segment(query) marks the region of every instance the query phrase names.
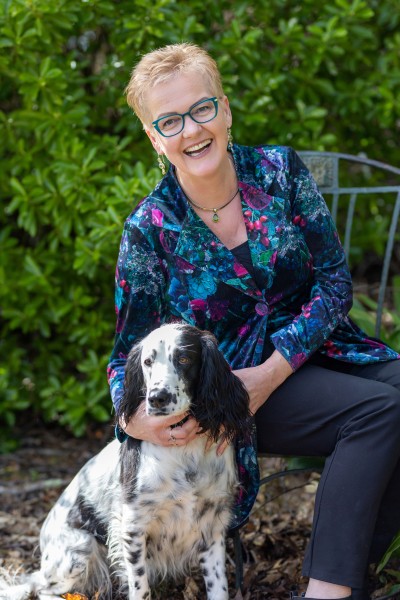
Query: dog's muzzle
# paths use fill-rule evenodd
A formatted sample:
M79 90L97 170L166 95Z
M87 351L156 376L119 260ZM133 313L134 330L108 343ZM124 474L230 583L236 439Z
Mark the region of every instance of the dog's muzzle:
M167 407L171 404L176 404L176 394L173 394L165 389L160 390L155 390L150 393L147 399L149 410L152 412L159 411L163 414L165 414Z

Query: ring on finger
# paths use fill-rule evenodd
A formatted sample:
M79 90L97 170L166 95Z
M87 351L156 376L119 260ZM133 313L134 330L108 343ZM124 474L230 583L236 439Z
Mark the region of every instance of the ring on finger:
M177 441L175 436L171 433L173 432L171 430L169 434L169 439L173 444L174 445L176 446L177 445Z

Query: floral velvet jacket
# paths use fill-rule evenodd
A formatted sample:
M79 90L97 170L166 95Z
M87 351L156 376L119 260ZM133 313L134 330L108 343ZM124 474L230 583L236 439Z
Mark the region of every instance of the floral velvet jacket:
M226 359L234 370L260 364L265 343L269 341L289 362L293 370L297 369L315 352L321 352L335 359L355 363L368 363L400 358L397 353L378 340L369 338L347 317L352 304L352 287L350 275L336 229L326 205L309 171L291 148L274 146L246 147L234 145L233 152L251 255L259 287L246 269L220 241L190 207L171 168L150 195L143 199L126 221L122 237L116 273L117 332L109 366L109 378L113 403L117 406L123 390L124 367L127 354L134 343L162 323L181 320L213 332ZM251 440L238 440L237 457L242 484L233 525L238 525L247 517L258 489L258 472L255 447Z

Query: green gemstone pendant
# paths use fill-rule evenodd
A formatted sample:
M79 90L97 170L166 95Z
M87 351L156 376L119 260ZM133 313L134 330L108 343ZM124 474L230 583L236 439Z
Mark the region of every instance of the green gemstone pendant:
M212 219L214 223L215 221L215 223L219 221L219 217L216 211L215 210L214 208L214 213Z

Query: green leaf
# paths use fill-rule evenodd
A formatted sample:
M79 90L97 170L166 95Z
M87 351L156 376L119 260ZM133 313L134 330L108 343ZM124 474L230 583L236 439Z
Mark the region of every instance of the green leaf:
M26 255L24 261L24 266L26 270L27 271L32 274L40 278L43 277L43 273L35 261L30 255Z
M400 535L398 535L392 542L389 547L385 554L380 562L377 567L377 571L378 573L382 571L387 564L390 558L394 557L395 556L400 556Z
M27 199L27 194L24 188L21 184L16 178L12 177L10 180L10 184L15 193L19 194L21 196L25 199Z

